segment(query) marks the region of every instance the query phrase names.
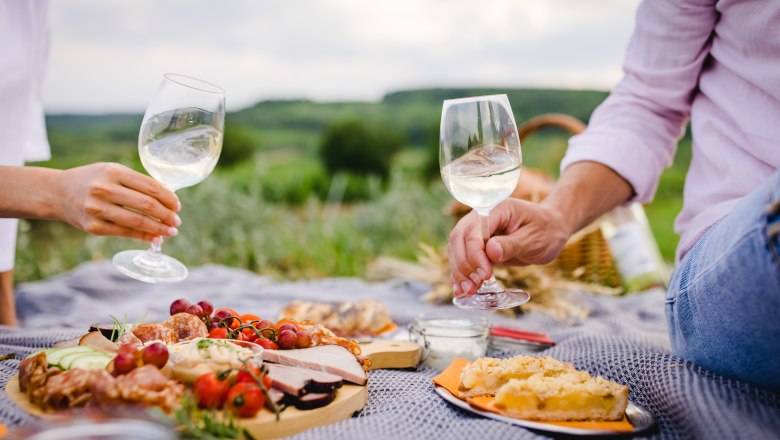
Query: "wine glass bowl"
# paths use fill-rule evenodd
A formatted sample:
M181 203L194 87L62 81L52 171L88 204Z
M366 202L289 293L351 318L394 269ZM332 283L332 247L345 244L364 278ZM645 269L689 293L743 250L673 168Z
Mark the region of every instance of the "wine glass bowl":
M214 170L221 151L224 127L224 91L216 85L184 75L165 74L155 95L146 109L140 131L138 144L141 161L144 167L151 176L173 191L194 185L205 179ZM158 237L147 251L134 250L120 252L113 257L113 264L123 273L133 278L147 282L175 282L186 278L188 270L180 261L161 253L162 238Z
M440 133L440 163L442 179L450 194L457 200L475 210L479 216L484 241L490 238L488 215L493 208L511 195L519 180L522 162L521 147L513 115L506 94L445 100L443 104ZM475 309L499 309L513 307L526 302L531 298L527 291L519 289L502 289L493 276L483 282L475 295L468 297L455 297L453 302L457 307Z

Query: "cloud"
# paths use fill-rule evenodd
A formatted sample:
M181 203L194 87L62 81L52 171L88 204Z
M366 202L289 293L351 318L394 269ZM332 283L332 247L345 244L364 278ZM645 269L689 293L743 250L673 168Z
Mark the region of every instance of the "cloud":
M458 0L401 0L385 1L341 0L305 1L235 0L221 2L201 0L131 1L74 0L51 3L52 49L45 96L48 111L125 111L142 112L164 72L186 73L220 84L227 90L228 108L238 109L262 99L303 97L320 100L372 100L397 89L436 86L565 87L607 88L619 79L621 61L632 27L637 0Z

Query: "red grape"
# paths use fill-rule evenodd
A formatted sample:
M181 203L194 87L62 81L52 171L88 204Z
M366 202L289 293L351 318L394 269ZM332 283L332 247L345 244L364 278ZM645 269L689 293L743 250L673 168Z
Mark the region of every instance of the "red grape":
M312 341L311 337L309 333L303 331L299 331L297 334L297 338L296 345L297 348L307 348L311 346L312 345Z
M214 315L214 319L218 321L222 319L224 319L231 315L230 312L224 309L219 309ZM230 324L229 322L225 321L226 323Z
M189 301L183 298L181 298L172 302L170 309L170 315L172 316L176 314L186 312L186 310L191 304Z
M296 332L289 330L284 330L279 332L277 338L277 342L280 348L285 349L292 349L296 347L297 341L297 336Z
M204 300L197 303L202 309L204 314L204 317L210 316L214 310L213 305L209 302Z
M197 304L193 304L189 306L188 306L185 312L198 317L203 317L204 312L202 308Z
M284 323L278 327L278 331L282 331L287 330L294 332L295 332L298 330L296 326L292 324L288 323Z
M145 347L142 352L142 357L144 364L150 364L162 369L167 363L169 356L169 352L164 343L156 342Z
M126 353L132 355L134 355L136 351L136 346L130 343L126 343L121 345L118 347L118 354L121 354Z
M134 355L130 353L119 353L114 359L114 369L117 373L122 374L126 374L136 368L136 361Z

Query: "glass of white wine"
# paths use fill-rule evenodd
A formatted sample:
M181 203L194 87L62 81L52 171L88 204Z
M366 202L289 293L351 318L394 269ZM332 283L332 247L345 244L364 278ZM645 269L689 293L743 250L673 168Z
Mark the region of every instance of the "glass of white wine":
M520 141L507 95L492 95L448 100L443 102L440 132L440 163L442 179L448 190L455 199L473 208L479 214L483 239L490 239L488 216L492 209L511 195L519 180L522 161ZM473 309L500 309L513 307L527 302L530 298L529 292L519 289L503 289L492 274L472 296L454 298L453 303L460 308Z
M184 75L165 74L155 95L146 110L139 135L139 152L142 163L151 176L173 191L194 185L205 179L214 169L221 151L224 127L225 103L224 90L216 85ZM113 264L123 273L133 278L150 283L179 281L187 277L188 273L186 266L177 260L161 253L162 237L157 237L147 251L133 250L120 252L113 257Z

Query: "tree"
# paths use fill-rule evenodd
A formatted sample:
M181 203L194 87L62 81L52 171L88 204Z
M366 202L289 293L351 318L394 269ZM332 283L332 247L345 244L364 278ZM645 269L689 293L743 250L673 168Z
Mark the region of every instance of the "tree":
M247 129L240 125L230 124L226 124L224 134L222 149L220 155L219 164L223 166L231 166L252 158L252 157L257 146L255 141Z
M362 175L374 174L384 179L389 175L393 156L405 145L405 140L400 133L381 125L369 125L357 120L347 120L331 124L325 131L320 147L320 156L327 170L332 174L342 171Z

